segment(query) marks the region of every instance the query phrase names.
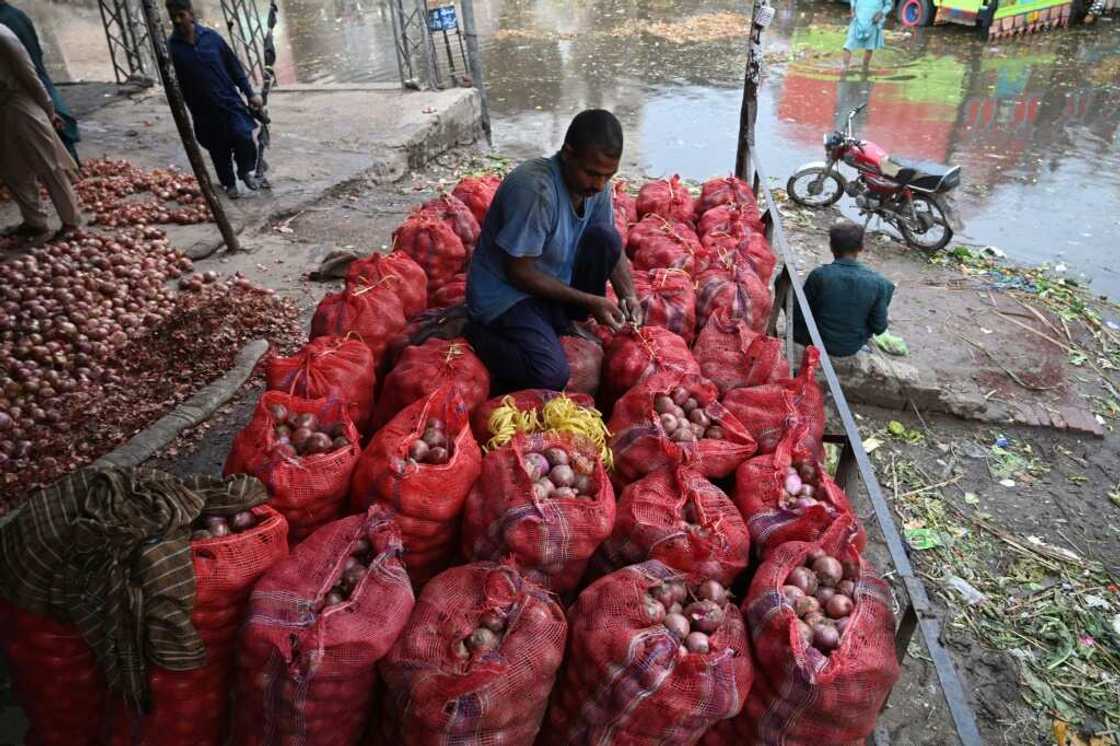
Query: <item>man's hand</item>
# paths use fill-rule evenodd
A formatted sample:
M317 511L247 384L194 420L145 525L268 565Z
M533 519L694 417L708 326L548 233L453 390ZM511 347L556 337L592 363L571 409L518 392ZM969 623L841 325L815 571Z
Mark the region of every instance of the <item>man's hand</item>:
M50 116L50 121L55 130L60 132L64 129L65 125L64 121L60 115L56 113L52 113Z
M632 296L621 299L620 306L622 311L626 318L626 321L635 327L641 327L644 321L644 313L640 302L637 297Z
M607 327L613 332L618 332L627 321L627 316L620 307L606 297L595 296L589 307L590 312L597 322Z
M259 111L263 106L263 99L259 94L255 94L249 98L249 106L253 109Z
M873 23L877 24L881 22L884 16L882 12L877 12L873 17Z

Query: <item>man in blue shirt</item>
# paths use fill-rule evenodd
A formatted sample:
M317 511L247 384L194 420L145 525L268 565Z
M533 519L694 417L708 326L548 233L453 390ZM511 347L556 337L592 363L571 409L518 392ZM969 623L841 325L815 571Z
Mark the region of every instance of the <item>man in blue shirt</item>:
M592 318L615 331L626 323L641 324L641 312L621 238L614 227L612 201L607 185L617 170L623 147L622 125L606 110L587 110L577 115L570 123L562 149L550 158L537 158L521 164L503 180L487 213L467 276L468 339L493 376L495 392L531 388L563 390L571 373L559 337L572 332L574 322ZM605 297L608 278L620 300L619 306Z
M219 182L231 200L239 198L234 171L236 159L237 175L251 191L260 187L253 173L258 152L252 136L256 125L250 112L237 91L244 95L250 108L261 109L262 98L254 93L242 66L233 51L218 33L196 23L190 0L167 0L166 6L174 27L169 43L169 50L186 105L191 113L197 140L210 153Z
M895 286L884 277L857 260L863 246L863 228L849 221L843 221L830 228L830 245L835 261L812 270L805 282L803 289L828 354L832 357L847 357L857 354L871 337L885 332L888 326L888 309ZM794 322L794 338L799 344L808 345L812 343L799 307L796 307Z

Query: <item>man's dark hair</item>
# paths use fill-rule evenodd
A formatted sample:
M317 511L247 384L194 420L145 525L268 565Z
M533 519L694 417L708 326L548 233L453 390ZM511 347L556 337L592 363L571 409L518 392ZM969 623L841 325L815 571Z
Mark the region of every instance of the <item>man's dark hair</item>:
M831 252L836 256L843 256L855 254L861 250L863 245L864 231L862 227L850 221L845 220L831 226L829 233Z
M611 158L620 158L623 150L623 131L619 120L609 111L602 109L590 109L581 112L574 117L570 124L565 136L564 144L570 147L577 155L592 148Z
M191 0L166 0L165 5L169 14L173 14L179 11L188 11L193 13L193 9Z

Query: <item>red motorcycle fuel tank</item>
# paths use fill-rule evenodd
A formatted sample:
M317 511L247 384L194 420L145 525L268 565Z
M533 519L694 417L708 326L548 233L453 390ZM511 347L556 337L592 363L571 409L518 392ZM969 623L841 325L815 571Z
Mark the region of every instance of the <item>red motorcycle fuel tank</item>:
M849 165L861 171L869 171L877 175L881 172L880 163L888 157L888 153L873 142L862 140L850 147L845 155L844 160Z

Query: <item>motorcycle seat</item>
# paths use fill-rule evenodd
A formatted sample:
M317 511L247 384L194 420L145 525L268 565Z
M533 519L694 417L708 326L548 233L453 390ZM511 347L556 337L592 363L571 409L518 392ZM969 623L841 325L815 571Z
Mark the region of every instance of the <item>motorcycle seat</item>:
M903 156L889 155L881 164L881 169L884 175L897 181L902 185L929 192L936 192L948 190L958 186L960 179L960 167L911 159Z

